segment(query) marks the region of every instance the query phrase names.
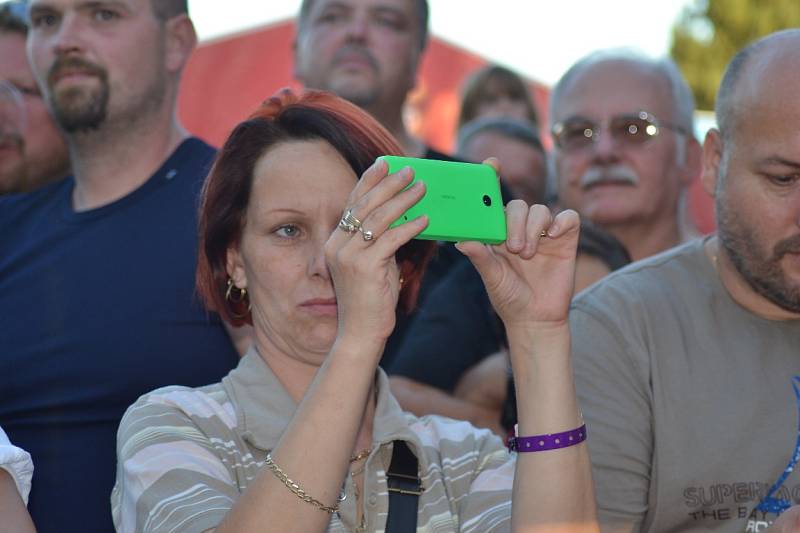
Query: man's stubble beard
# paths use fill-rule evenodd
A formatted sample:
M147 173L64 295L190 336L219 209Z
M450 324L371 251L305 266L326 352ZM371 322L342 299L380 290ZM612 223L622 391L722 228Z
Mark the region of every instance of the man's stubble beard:
M69 134L90 132L99 130L107 121L111 94L111 88L106 70L96 65L80 60L75 61L81 65L85 65L98 80L97 86L91 88L77 87L58 92L54 91L52 83L48 82L51 97L50 102L54 117L62 130ZM152 82L142 95L132 101L127 102L121 113L125 115L122 122L131 125L160 108L166 96L167 85L163 65L159 65ZM57 64L52 70L57 70Z
M90 89L80 88L71 88L54 95L52 102L53 113L57 123L67 133L80 133L98 130L105 120L107 115L108 102L110 98L110 90L106 80L101 78L99 87Z
M778 242L771 250L766 250L757 234L742 218L735 215L725 201L725 193L718 190L716 203L718 234L721 245L740 275L754 291L782 309L795 313L800 313L800 286L792 285L781 268L781 258L790 251L800 253L800 234Z
M351 80L334 79L332 80L320 80L318 88L332 93L363 109L368 109L377 104L380 100L381 92L377 82L370 84L358 83ZM377 79L377 72L375 76Z

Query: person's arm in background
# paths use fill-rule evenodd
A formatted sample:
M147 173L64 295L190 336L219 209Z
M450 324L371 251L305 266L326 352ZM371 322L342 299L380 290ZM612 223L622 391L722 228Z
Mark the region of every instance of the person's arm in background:
M10 473L3 468L0 468L0 518L0 533L35 533L35 528L21 495L18 490L14 479Z
M455 419L469 421L473 426L490 429L503 439L506 435L500 423L500 410L478 404L466 399L462 399L435 387L400 376L393 376L389 378L392 392L402 407L418 416L433 414L444 416Z
M33 471L33 466L30 455L25 451L12 445L4 431L0 427L0 533L28 533L35 532L35 528L27 509L26 503L30 488Z
M487 427L500 434L499 409L491 409L485 404L479 404L457 397L453 393L461 376L488 356L501 348L501 338L496 326L497 320L492 316L491 307L479 276L472 265L466 262L447 276L431 293L422 306L410 327L394 362L388 370L392 391L403 408L417 415L436 414L469 421L479 427Z
M457 384L453 394L456 398L500 412L507 395L507 380L511 373L509 357L507 350L503 349L486 357L462 375Z

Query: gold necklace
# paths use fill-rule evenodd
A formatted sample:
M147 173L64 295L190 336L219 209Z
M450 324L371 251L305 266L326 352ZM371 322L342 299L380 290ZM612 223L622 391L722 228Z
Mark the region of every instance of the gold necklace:
M368 456L371 453L372 449L371 447L366 449L365 449L358 453L350 457L350 463L354 463L362 460Z
M367 533L365 515L361 502L360 493L357 482L356 477L364 472L366 468L366 463L356 470L349 471L351 479L356 502L357 517L360 513L360 519L359 524L356 528L356 533Z

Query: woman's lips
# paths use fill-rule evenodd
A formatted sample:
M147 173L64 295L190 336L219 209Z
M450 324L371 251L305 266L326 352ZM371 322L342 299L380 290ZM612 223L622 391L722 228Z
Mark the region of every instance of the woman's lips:
M300 304L300 307L313 314L327 316L337 316L337 302L335 298L316 298L314 299L306 300Z

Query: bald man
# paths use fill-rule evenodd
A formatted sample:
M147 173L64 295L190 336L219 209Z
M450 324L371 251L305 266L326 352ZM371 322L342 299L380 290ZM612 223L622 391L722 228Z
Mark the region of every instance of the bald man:
M763 531L800 497L800 478L794 465L800 455L798 416L800 409L800 128L800 54L800 29L771 35L743 49L729 65L719 91L716 110L720 128L709 133L704 144L703 183L716 202L718 234L689 243L615 273L576 298L570 315L577 388L587 425L600 513L604 531Z

